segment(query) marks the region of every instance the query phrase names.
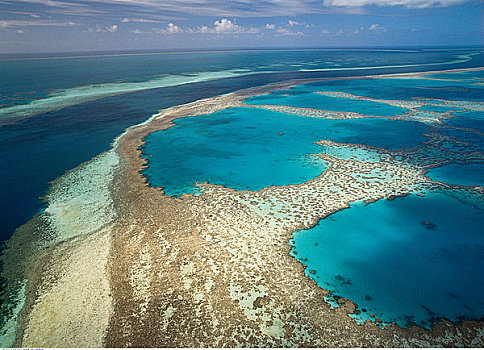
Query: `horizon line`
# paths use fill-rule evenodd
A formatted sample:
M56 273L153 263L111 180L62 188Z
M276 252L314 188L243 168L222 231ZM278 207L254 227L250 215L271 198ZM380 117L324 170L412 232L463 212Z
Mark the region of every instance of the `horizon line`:
M462 50L471 49L484 49L484 45L412 45L396 46L377 45L375 46L292 46L244 47L224 48L181 48L159 49L147 49L99 50L77 51L64 51L17 53L0 53L0 59L17 59L40 58L57 58L80 57L107 56L134 55L155 54L190 53L213 52L257 51L273 51L296 50L386 50L401 51L410 49L423 51L428 50L433 50L458 49Z

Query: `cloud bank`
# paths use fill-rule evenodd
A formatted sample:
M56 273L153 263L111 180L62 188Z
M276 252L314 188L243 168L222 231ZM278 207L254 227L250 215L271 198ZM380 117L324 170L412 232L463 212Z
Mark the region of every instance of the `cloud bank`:
M329 7L344 7L348 8L355 7L362 7L370 5L385 6L403 6L407 8L421 8L442 7L446 7L458 5L469 1L467 0L401 0L324 0L322 5Z
M184 15L199 15L203 14L220 17L229 18L234 16L239 17L255 17L293 16L297 15L351 12L369 5L382 6L402 6L408 8L420 8L447 7L475 1L476 0L324 0L320 1L310 0L236 0L232 1L220 0L100 0L69 1L64 0L0 0L1 4L31 4L37 6L41 5L60 13L82 16L103 15L108 16L113 10L113 6L117 6L122 12L127 10L135 16L164 15L162 17ZM128 22L138 22L151 21L150 19L136 18L123 18Z

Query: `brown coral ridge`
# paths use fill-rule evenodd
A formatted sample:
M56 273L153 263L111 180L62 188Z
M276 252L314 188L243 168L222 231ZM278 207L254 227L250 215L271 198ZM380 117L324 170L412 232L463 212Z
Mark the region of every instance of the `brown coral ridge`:
M82 347L177 347L294 346L323 347L483 346L484 323L466 321L456 325L443 319L430 332L416 327L405 329L392 325L382 329L372 321L359 326L348 314L357 308L351 301L340 299L341 307L333 309L323 300L329 294L304 274L304 266L291 257L289 241L294 231L314 226L318 220L346 207L353 201L360 200L369 202L449 185L430 181L425 175L426 169L436 164L435 160L425 159L425 149L399 154L404 161L396 161L395 155L383 150L374 150L381 156L379 161L334 158L327 154L320 155L330 167L318 177L301 185L268 188L257 192L237 191L209 184L198 184L204 193L199 196L185 195L178 199L166 196L158 189L149 187L140 172L146 166L140 149L147 134L170 127L173 119L211 113L226 108L243 106L243 99L315 80L296 80L242 91L165 110L143 125L130 128L114 146L120 158L110 190L116 215L94 230L86 231L76 226L76 236L68 230L60 237L47 214L40 215L19 229L7 244L2 275L7 277L8 288L17 289L22 280L26 279L26 301L18 322L15 346ZM59 215L74 215L75 206L60 209ZM410 76L420 78L426 73L380 76L394 78ZM339 148L344 146L321 140L320 145ZM482 186L471 190L484 196ZM426 164L416 168L414 159Z
M110 275L115 307L103 345L110 347L236 347L277 346L335 347L482 346L484 323L467 321L457 325L445 320L437 323L431 331L415 327L403 329L393 324L382 329L370 320L360 326L348 315L357 307L350 301L341 299L341 307L332 310L323 298L329 294L304 275L304 266L289 255L290 247L288 243L294 230L313 226L319 219L345 207L353 200L377 200L384 197L404 195L410 191L437 187L424 176L424 171L388 161L375 163L344 160L322 155L331 166L317 178L304 184L284 187L271 187L258 192L239 192L213 185L200 184L204 194L199 196L185 195L178 199L166 196L157 189L149 187L140 172L145 165L139 150L145 136L151 132L169 127L173 118L212 112L239 104L240 99L227 96L167 110L149 124L134 128L121 139L118 149L124 164L113 189L121 214L112 232ZM391 172L391 178L373 178L371 183L360 176L376 172Z

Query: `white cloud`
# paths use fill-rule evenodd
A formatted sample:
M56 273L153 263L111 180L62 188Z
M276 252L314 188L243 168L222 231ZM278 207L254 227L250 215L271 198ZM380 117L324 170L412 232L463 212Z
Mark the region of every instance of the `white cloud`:
M288 20L288 22L287 26L291 27L296 26L304 26L306 28L317 27L313 24L308 24L305 22L301 22L292 20Z
M328 30L324 29L320 32L323 34L328 34L331 32Z
M12 24L7 21L3 20L1 20L0 23L0 28L6 28L11 26ZM25 32L25 31L20 29L16 29L12 31L18 34L24 34Z
M140 18L126 18L126 17L122 19L121 22L126 23L134 22L137 23L158 23L161 21L156 20Z
M4 11L4 13L15 14L19 15L23 15L38 19L42 17L36 14L31 12L17 11Z
M403 6L409 8L420 8L443 7L447 7L461 4L470 1L468 0L323 0L324 6L333 7L361 7L369 5L386 6Z
M18 2L16 3L36 4L34 5L40 9L39 5L47 7L41 10L45 10L51 14L71 15L80 16L90 16L102 14L106 14L106 12L92 8L89 3L82 3L71 1L42 0L16 0L11 2L13 3ZM2 0L0 3L8 3L9 1ZM107 0L100 0L101 3ZM34 15L33 18L39 18ZM43 15L45 16L45 12Z
M74 22L70 21L48 20L36 19L31 20L0 20L0 27L4 28L12 26L13 27L24 27L45 26L51 26L58 27L73 26L78 25Z
M227 18L223 18L223 19L215 21L213 27L202 26L195 28L188 28L184 31L192 33L200 33L223 34L255 34L259 33L261 29L252 27L246 27L238 25ZM265 28L270 28L267 26L273 26L267 24Z
M198 32L203 33L211 33L214 31L210 29L206 26L202 26L198 28Z
M369 29L371 31L373 31L378 33L382 32L386 32L388 30L385 27L381 26L378 24L372 24Z
M205 15L216 16L220 18L229 18L233 16L251 18L261 18L266 17L310 15L321 14L362 13L367 10L363 8L368 5L383 6L402 6L408 8L448 7L468 2L479 2L483 0L321 0L239 0L235 1L219 0L80 0L73 1L69 0L0 0L0 3L18 3L31 4L37 7L44 7L47 11L41 14L44 18L47 12L54 14L80 16L108 16L117 15L123 18L127 13L134 18L139 17L146 17L160 20L171 21L189 18L192 15L200 16ZM109 11L107 6L102 5L109 5Z
M325 12L320 2L316 2L313 0L246 0L233 1L221 0L118 0L89 0L93 3L116 4L127 6L131 6L133 10L147 13L158 14L167 12L188 15L190 14L199 16L205 14L225 18L230 16L245 17L257 17L290 16L296 14L311 14ZM18 0L27 2L68 1L66 0Z
M183 31L179 26L172 24L174 23L169 23L168 26L168 32L173 34L174 33L182 33Z
M275 29L275 25L273 24L266 24L265 28L268 29L274 30Z
M344 31L341 29L339 29L336 33L336 35L340 35L344 34Z
M277 33L283 35L293 36L298 35L303 35L303 33L299 31L295 32L285 28L280 28L276 30Z
M153 32L157 33L158 34L173 34L182 33L186 31L179 26L172 23L169 23L166 28L161 29L159 28L153 28ZM192 32L191 28L190 30L189 28L187 31Z
M219 21L215 21L214 24L214 28L216 32L237 32L241 30L241 27L226 18L224 18Z
M112 24L114 25L108 26L106 27L106 31L113 33L118 31L118 26L116 24Z
M207 26L203 26L195 28L189 28L185 31L193 33L217 33L221 34L230 33L241 33L246 32L246 28L243 27L236 24L227 18L224 18L219 20L214 21L214 26L210 28Z
M103 29L98 25L97 24L95 29L91 28L87 28L89 29L85 32L91 33L95 33L93 32L100 33L107 33L105 32L111 33L115 33L118 31L118 27L116 24L112 24L114 25L110 25L103 28L105 29ZM132 30L131 32L133 32Z

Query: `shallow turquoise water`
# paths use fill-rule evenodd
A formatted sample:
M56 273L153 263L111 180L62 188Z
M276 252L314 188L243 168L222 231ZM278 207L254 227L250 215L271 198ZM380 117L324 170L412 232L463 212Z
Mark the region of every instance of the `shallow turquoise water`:
M470 85L468 81L444 81L424 79L379 79L365 79L341 80L317 82L301 86L294 87L290 90L301 91L332 91L349 93L360 96L364 96L382 99L401 100L410 100L411 97L430 98L455 100L481 101L484 94L484 87L481 85ZM452 78L452 74L448 74L445 78Z
M18 106L17 113L38 116L16 124L0 127L0 181L3 185L0 195L0 240L8 238L16 227L25 222L44 207L38 197L44 194L52 180L77 164L88 160L94 155L108 147L114 136L122 132L125 127L143 121L159 109L246 88L289 79L336 77L484 66L484 55L478 50L447 50L432 52L416 49L411 51L375 51L365 50L274 50L193 52L125 55L107 54L56 58L43 56L23 59L0 58L0 118L17 115L8 108ZM392 83L374 80L326 82L324 90L333 90L386 98L388 90L392 92L392 98L418 96L439 98L444 96L442 91L415 89L412 84L421 84L415 80L396 80ZM449 98L482 99L482 87L474 86L474 93L448 94ZM128 92L142 87L147 88L165 87L112 97L106 92L118 89ZM461 54L480 53L469 61L459 63ZM58 107L78 104L68 113ZM187 84L197 79L215 79L202 83ZM221 79L221 73L235 74L229 79ZM262 73L245 77L236 72ZM73 128L79 137L72 141L71 134ZM365 67L383 67L379 69L353 70ZM484 73L470 72L467 78ZM301 71L314 68L315 72ZM39 108L45 102L48 108ZM98 99L97 102L79 103ZM114 107L104 107L112 102ZM406 65L410 67L389 68Z
M454 184L464 186L477 186L475 185L484 186L484 163L481 164L467 164L463 165L459 164L451 164L429 170L427 174L432 180L441 181L450 184Z
M459 110L464 110L461 108L450 107L440 106L424 106L417 109L423 111L428 111L433 112L442 113L450 111Z
M484 132L484 112L480 111L472 111L470 112L456 113L457 117L452 119L447 122L449 125L468 128L472 128L481 131L479 132Z
M476 56L467 64L444 64L454 59L455 53L404 52L336 51L257 51L160 54L156 55L112 56L0 60L0 75L4 78L0 87L0 108L24 104L37 116L15 124L0 127L0 181L3 185L0 197L0 238L6 240L18 225L25 222L43 207L38 197L45 194L49 182L69 169L108 148L111 141L127 127L142 121L161 108L177 105L246 88L289 79L331 77L402 72L414 70L483 66L484 55ZM423 139L420 134L428 129L417 124L369 119L358 121L326 121L297 117L298 123L283 114L262 114L252 110L248 119L238 120L244 113L210 116L203 122L204 117L179 120L180 130L175 127L165 132L166 143L161 142L154 152L151 160L153 184L167 186L167 192L176 195L186 192L196 192L193 181L209 181L240 189L257 189L274 184L300 183L318 175L326 166L306 155L322 151L313 142L322 138L343 142L367 144L392 149L419 144ZM297 95L315 91L341 91L370 97L408 100L412 97L453 99L482 101L484 87L463 82L446 82L412 79L357 79L332 81L295 87L287 92L297 100ZM351 110L367 114L401 113L382 104L325 97L332 110ZM99 100L43 114L34 108L41 98L52 102L77 97L77 102L100 98ZM448 124L484 129L482 112L468 112ZM135 83L146 83L145 88L168 87L111 97L104 94L107 87L124 87L128 93ZM443 65L414 67L394 69L352 70L356 67L428 63L443 61ZM235 74L232 79L221 79L220 73L234 73L233 69L243 72L262 73L246 77ZM442 75L446 78L482 76L484 71ZM330 71L335 62L350 71ZM197 76L215 80L189 84ZM367 160L376 155L360 152L357 156ZM325 70L318 72L298 72L308 68ZM320 105L323 97L315 95L315 106ZM192 127L199 129L195 132L186 131ZM279 93L270 98L284 98Z
M419 144L425 139L421 134L429 129L425 126L415 123L372 118L349 120L329 120L299 116L254 108L233 108L202 116L185 118L175 120L177 125L166 130L156 132L148 136L144 148L144 155L149 161L148 167L144 172L151 184L157 187L165 187L165 194L178 196L184 193L198 193L195 182L206 182L222 185L239 190L257 190L274 185L278 186L303 183L316 177L325 169L324 165L310 154L320 153L322 149L313 142L327 139L338 142L364 144L392 149L396 149Z
M372 102L363 100L356 100L333 97L323 95L309 92L300 92L288 90L284 91L276 92L272 94L259 96L247 99L247 104L261 105L265 104L274 105L283 105L295 107L311 108L323 110L354 112L366 115L385 116L391 116L405 113L407 110L403 108L391 106L383 103ZM288 96L285 94L291 94Z
M459 72L451 73L444 73L434 74L429 77L432 77L438 79L452 79L454 80L463 79L468 83L476 82L484 80L484 70L478 70L476 71Z
M473 133L466 130L450 129L445 129L441 132L446 135L453 137L457 137L458 142L459 141L471 143L465 147L468 150L481 150L481 152L484 152L484 139L483 135L479 135L478 133Z
M436 319L443 317L453 320L484 318L484 234L484 211L476 206L476 200L467 200L449 192L432 192L421 198L414 195L389 201L381 200L370 205L356 204L325 219L312 229L299 231L294 234L293 255L308 266L305 272L322 287L331 291L337 296L343 296L358 303L358 314L355 318L363 320L370 318L369 313L387 323L394 322L405 327L415 324L429 328Z

